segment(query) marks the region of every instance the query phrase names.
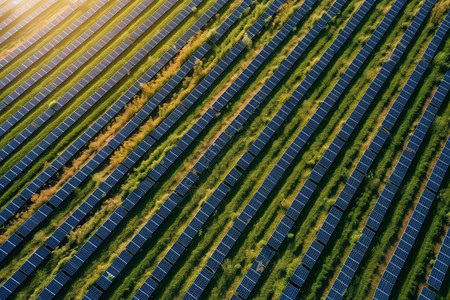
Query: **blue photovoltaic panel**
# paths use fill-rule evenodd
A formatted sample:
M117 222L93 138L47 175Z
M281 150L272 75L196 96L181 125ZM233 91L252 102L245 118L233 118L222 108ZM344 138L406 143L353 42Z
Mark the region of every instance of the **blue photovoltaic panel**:
M435 289L439 291L442 285L448 269L450 262L450 230L447 230L447 233L442 244L437 257L430 274L427 283Z
M436 294L428 288L424 286L418 298L418 300L434 300L436 296Z
M343 294L354 274L354 271L358 266L361 260L356 258L351 259L351 256L358 253L361 258L369 246L374 233L366 227L360 239L353 248L340 273L338 279L344 274L348 277L348 282L345 280L336 280L326 299L341 299ZM390 274L398 274L395 268L401 268L402 263L406 258L405 251L409 251L407 244L411 245L414 241L413 237L417 236L417 232L415 233L413 228L420 228L419 222L423 221L424 217L415 211L410 222L407 227L398 248L402 249L403 252L398 252L393 256L391 265L387 269ZM378 199L377 203L372 211L366 226L376 230L394 195L397 188L393 185L388 183L383 191L382 196ZM388 299L393 285L389 282L395 282L395 278L389 278L389 280L382 279L380 282L374 297L374 299ZM383 142L372 143L370 149L375 152L378 152L385 140L377 138ZM432 6L432 1L428 1L424 5L429 12ZM423 215L425 207L421 205L420 200L415 210L421 209ZM409 89L408 84L400 94L402 98L401 101L406 99L402 95L405 88ZM423 201L432 203L432 196L426 196L425 198L431 198L431 200ZM413 77L416 83L420 80L420 77ZM426 68L426 64L422 69Z
M84 299L89 300L95 300L100 298L103 293L96 287L94 286L92 286L89 290L87 294L85 295ZM45 300L45 295L44 298Z
M400 186L401 183L410 165L413 158L414 158L414 154L408 150L404 150L399 160L396 165L394 170L391 175L389 179L391 182L398 186Z
M302 259L302 264L306 266L307 268L311 270L318 258L324 247L324 246L316 241L313 241L313 242L307 251Z
M388 282L383 279L381 279L375 293L374 298L374 299L378 299L380 300L384 299L388 300L389 299L389 295L391 292L393 287L392 284Z
M290 279L290 281L296 285L297 287L301 288L304 283L306 280L309 274L309 270L307 270L304 266L300 264L297 268L294 273Z
M150 183L150 186L146 185L148 186L143 185L145 186L140 185L138 190L143 194L144 193L155 183L153 181L151 185ZM109 229L107 228L108 226L107 227L105 222L105 227L101 227L104 229L108 229L107 230ZM110 227L111 230L114 226L115 227L114 225L112 228ZM119 221L121 220L116 220Z
M378 153L381 149L383 145L389 136L389 133L381 129L377 132L377 133L375 137L369 146L369 150L370 149L376 153Z
M415 130L408 143L408 148L415 152L417 152L420 146L420 145L424 138L426 133L432 122L437 112L437 108L433 107L435 106L428 105L428 106Z
M446 143L443 150L440 155L436 164L433 169L432 173L427 183L427 188L428 188L434 192L438 191L444 177L449 166L450 162L450 136Z
M326 171L326 169L318 164L316 164L316 165L313 169L309 177L310 179L316 183L319 183L322 178L324 175Z
M169 271L170 270L172 266L169 262L164 259L160 261L160 262L158 265L152 273L152 277L153 277L159 282L163 281L162 280Z
M450 70L447 70L447 71L442 82L439 86L431 101L431 105L433 105L438 108L440 107L444 100L448 91L450 88Z
M228 174L225 179L225 182L231 186L233 186L239 178L241 174L236 168L233 168Z
M349 194L343 190L339 195L337 199L336 198L335 206L339 208L343 211L345 211L348 205L352 198L352 195Z
M334 207L332 207L325 221L317 234L317 238L322 244L326 245L335 229L339 221L342 216L342 212L338 210Z
M365 174L367 173L377 154L369 149L367 150L366 150L358 163L356 169L362 173Z
M299 292L299 290L290 283L289 282L283 292L282 297L281 295L280 300L295 300Z

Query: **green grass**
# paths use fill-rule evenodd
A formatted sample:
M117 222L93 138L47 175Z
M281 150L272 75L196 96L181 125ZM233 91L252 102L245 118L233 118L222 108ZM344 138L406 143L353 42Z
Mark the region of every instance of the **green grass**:
M233 222L262 183L264 179L356 55L395 0L380 0L270 142L227 196L156 291L156 299L180 299ZM264 204L264 209L257 214L234 247L217 273L202 298L220 299L231 296L262 247L267 241L314 166L325 151L383 64L386 61L423 0L409 2L385 37ZM251 298L259 299L278 298L386 113L405 83L450 6L449 0L439 2L310 200L290 234L260 280ZM353 0L327 26L261 108L200 177L194 188L117 279L104 298L115 299L131 298L213 191L288 98L363 1ZM197 160L332 3L332 0L320 1L242 90L170 169L157 186L138 205L74 277L58 296L65 299L80 299L159 207ZM19 298L36 298L39 293L106 219L123 199L162 158L257 54L302 3L288 0L256 40L138 164L102 201L80 226L52 253L49 260L31 275L15 296ZM427 101L449 67L448 53L439 53L344 215L335 234L313 270L303 290L307 299L324 298L358 237L368 215L422 113ZM1 265L0 283L4 282L106 177L143 137L152 131L194 87L217 64L272 1L258 0L140 129ZM450 104L442 107L384 222L344 298L365 299L371 297L381 274L379 269L386 259L387 250L397 241L400 226L420 195L431 165L449 133ZM0 196L2 207L49 162L95 121L213 2L207 1L162 46L155 49L148 60L140 65ZM69 179L68 174L79 169L176 72L177 68L205 41L215 29L240 2L232 2L145 89L146 93L133 101L47 188L48 194ZM426 267L430 268L448 213L448 179L440 196L436 199L416 245L396 285L395 299L410 299L425 281ZM118 60L118 62L63 110L44 128L1 165L0 175L3 174L62 121L181 9L189 2L183 1ZM10 133L0 140L0 148L143 21L144 15ZM9 235L24 222L22 218L2 228L0 238ZM57 69L67 66L83 52L81 49ZM24 215L38 209L38 202L28 207ZM161 4L159 0L144 14L147 16ZM439 297L446 299L450 289L443 289ZM103 32L91 39L85 47L93 44ZM46 84L55 73L50 74L41 81ZM134 3L122 12L122 16L131 10ZM22 105L31 95L20 98ZM450 40L441 49L449 49ZM120 18L117 18L108 25L109 28ZM43 66L46 58L36 65Z

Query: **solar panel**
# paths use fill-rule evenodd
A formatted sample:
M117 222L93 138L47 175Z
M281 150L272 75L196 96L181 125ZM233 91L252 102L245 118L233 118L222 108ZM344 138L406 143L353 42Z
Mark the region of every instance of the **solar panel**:
M297 268L294 273L290 279L290 281L296 285L297 287L301 288L302 286L309 274L309 270L307 270L304 266L300 264Z
M389 297L390 292L391 292L393 287L391 283L388 282L383 279L381 279L377 287L374 297L374 299L388 299Z
M428 279L428 284L435 289L439 291L444 281L450 262L450 230L447 230L447 233L442 244Z
M324 246L316 241L313 241L313 242L307 251L302 259L302 264L306 266L307 268L311 270L318 258L324 247Z
M319 183L322 178L325 174L326 170L325 168L317 164L316 164L311 173L309 177L309 179L310 179L316 183Z
M293 284L288 283L280 299L285 300L295 300L297 295L299 291L297 288L292 285Z
M389 179L389 180L395 184L395 185L400 186L401 183L410 165L413 158L414 158L414 154L408 150L404 150Z
M376 153L368 149L369 150L366 150L358 163L357 167L355 168L363 174L366 174L368 171L376 156Z
M268 242L268 245L272 247L273 249L278 250L279 247L288 234L294 223L293 221L286 216L284 216L278 225L275 231L271 236Z
M342 216L342 212L333 207L332 207L325 221L319 231L317 235L317 239L322 243L326 245L333 232Z
M233 168L228 174L225 179L225 182L231 186L233 186L239 178L241 174L236 168Z
M421 292L418 298L418 300L434 300L436 296L436 294L428 288L427 287L423 287Z

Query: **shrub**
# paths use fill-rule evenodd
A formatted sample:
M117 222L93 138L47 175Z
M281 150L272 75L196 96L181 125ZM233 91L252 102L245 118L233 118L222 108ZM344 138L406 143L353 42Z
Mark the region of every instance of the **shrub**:
M246 34L248 33L245 33L242 39L242 41L246 46L249 50L252 46L252 42L251 38Z

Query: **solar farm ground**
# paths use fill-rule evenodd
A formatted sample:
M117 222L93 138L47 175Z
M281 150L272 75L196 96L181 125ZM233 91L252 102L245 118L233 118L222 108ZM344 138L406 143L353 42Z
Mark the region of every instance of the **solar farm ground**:
M450 0L243 0L178 0L59 0L2 0L0 10L0 299L329 299L450 299L450 236L450 191L449 186L450 136Z

